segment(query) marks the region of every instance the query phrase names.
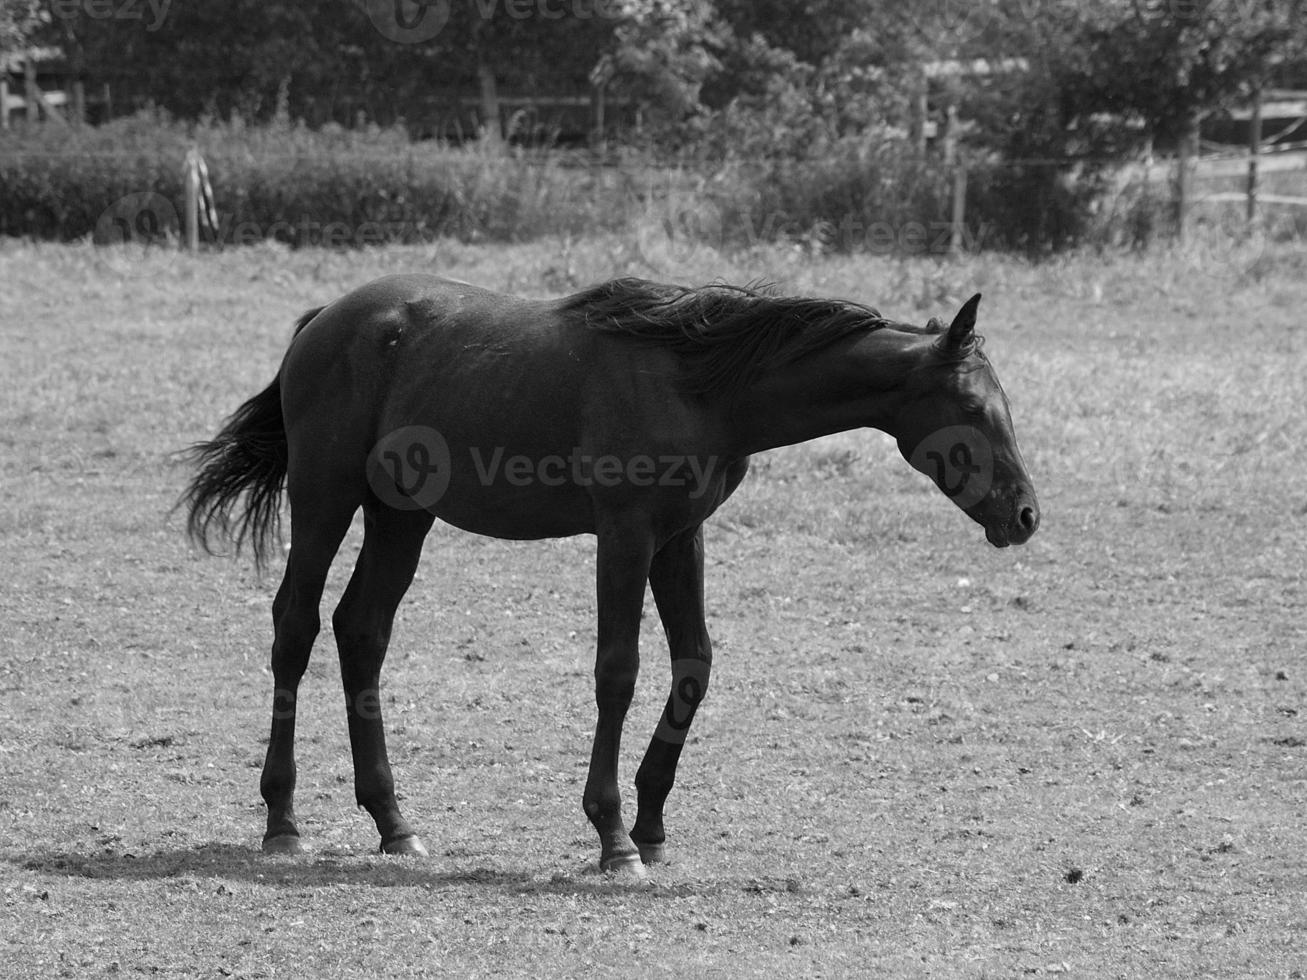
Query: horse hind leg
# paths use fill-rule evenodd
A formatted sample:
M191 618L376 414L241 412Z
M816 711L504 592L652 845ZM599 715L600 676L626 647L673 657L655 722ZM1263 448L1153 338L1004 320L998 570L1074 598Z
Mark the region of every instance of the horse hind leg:
M274 686L271 731L259 788L267 806L267 827L262 846L265 853L294 854L303 850L292 805L296 781L294 739L298 689L320 627L319 604L330 565L351 522L355 505L311 499L291 502L292 543L283 578L273 603L274 639L271 658Z
M433 522L432 514L422 510L400 511L373 501L365 506L365 538L356 568L333 617L346 703L349 734L354 765L356 801L371 814L381 839L383 853L427 856L426 847L400 812L387 753L379 687L380 673L388 646L395 612L410 584L421 555L423 541Z

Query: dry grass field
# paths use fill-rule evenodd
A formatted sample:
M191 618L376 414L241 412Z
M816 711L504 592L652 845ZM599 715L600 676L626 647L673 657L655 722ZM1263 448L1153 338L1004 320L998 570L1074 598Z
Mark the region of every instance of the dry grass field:
M646 239L294 253L266 246L193 257L0 242L0 556L0 976L1010 977L1302 977L1307 971L1307 258L1301 248L1196 247L1185 255L1079 256L1038 265L985 255L944 262L814 256L778 248L731 256L676 247ZM719 663L668 806L669 860L642 886L596 874L597 842L579 806L592 720L593 540L508 543L437 527L398 623L383 683L393 760L407 812L433 851L429 861L377 857L372 822L356 809L334 649L324 632L301 692L298 811L311 855L264 859L258 779L270 712L270 603L280 569L259 580L249 562L196 555L170 508L189 474L169 459L271 379L297 314L381 273L416 268L532 295L554 295L618 273L686 280L771 278L788 291L860 298L903 320L950 315L970 292L984 291L980 318L1042 500L1043 528L1026 548L998 551L877 433L851 433L772 453L708 526L708 603ZM622 783L627 787L667 691L666 647L649 602L639 692L626 729ZM333 572L326 603L338 596L359 542L352 534Z

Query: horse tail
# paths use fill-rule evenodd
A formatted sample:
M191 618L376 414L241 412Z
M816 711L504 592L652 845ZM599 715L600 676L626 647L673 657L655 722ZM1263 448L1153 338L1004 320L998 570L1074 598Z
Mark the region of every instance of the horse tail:
M214 536L234 542L238 551L248 541L252 547L258 569L263 569L272 544L279 538L281 501L288 467L288 444L281 404L281 373L262 391L241 405L226 421L213 440L193 444L185 455L198 471L178 503L188 511L187 530L189 537L212 555L211 541ZM321 311L322 307L306 312L295 325L295 336ZM245 501L236 514L243 495Z

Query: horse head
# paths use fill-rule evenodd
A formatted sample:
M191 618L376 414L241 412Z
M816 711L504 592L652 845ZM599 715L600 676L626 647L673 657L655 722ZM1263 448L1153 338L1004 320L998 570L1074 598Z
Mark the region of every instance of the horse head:
M927 474L960 509L984 527L988 541L998 547L1024 543L1035 533L1040 520L1037 499L1014 433L1008 399L989 360L982 351L983 339L975 333L976 316L981 294L976 294L963 305L946 329L939 318L931 318L925 331L938 338L927 348L920 368L910 374L906 383L907 396L896 415L894 432L901 452L913 467Z

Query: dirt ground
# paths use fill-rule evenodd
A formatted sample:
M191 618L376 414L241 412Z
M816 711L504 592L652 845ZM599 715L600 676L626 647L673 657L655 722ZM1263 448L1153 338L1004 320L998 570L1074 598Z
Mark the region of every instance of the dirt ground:
M484 285L546 296L616 273L652 274L618 244L597 242L332 253L259 248L193 258L164 252L113 262L88 248L0 244L0 554L0 974L10 976L870 976L1303 977L1307 961L1307 622L1302 614L1307 563L1307 257L1286 247L1239 255L1085 256L1037 265L990 257L904 263L771 252L660 269L671 278L774 279L791 291L854 297L918 322L983 289L980 330L1006 387L1043 509L1043 528L1027 547L999 552L877 433L850 433L769 454L708 528L708 605L718 664L668 805L669 861L642 886L596 874L597 842L579 806L592 725L593 540L511 544L437 527L400 618L382 684L392 753L405 808L433 851L428 861L376 857L372 823L356 807L331 637L322 636L301 695L298 808L310 856L267 860L257 851L264 818L257 788L270 708L270 604L278 569L260 581L249 563L194 554L170 509L187 477L169 453L201 437L272 377L295 315L385 271L427 267ZM667 690L666 647L648 602L640 689L627 725L622 780L627 788ZM333 572L325 608L339 595L359 540L352 534Z

